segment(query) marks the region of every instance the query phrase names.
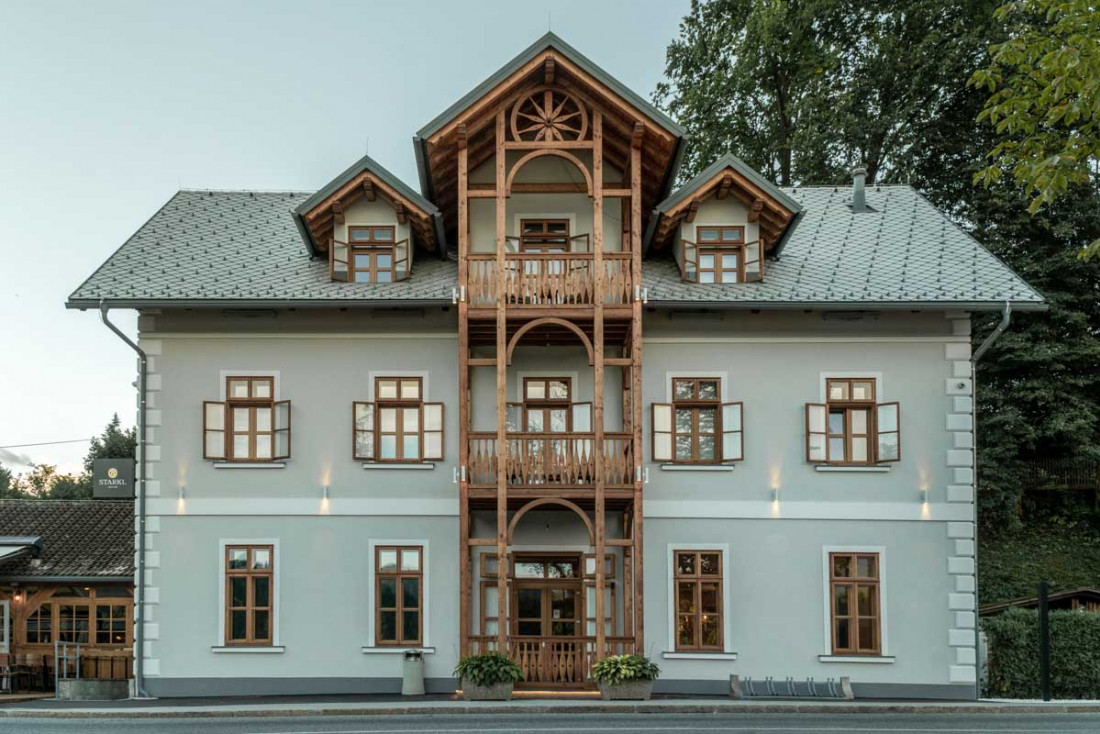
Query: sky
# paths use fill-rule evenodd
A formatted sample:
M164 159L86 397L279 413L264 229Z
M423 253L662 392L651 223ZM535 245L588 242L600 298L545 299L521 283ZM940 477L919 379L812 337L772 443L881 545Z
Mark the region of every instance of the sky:
M180 188L313 191L366 152L412 186L418 187L411 138L414 132L544 33L549 28L640 95L649 98L663 73L666 47L675 36L690 0L555 2L548 6L524 2L301 2L90 1L66 2L0 0L0 447L79 439L77 443L0 449L0 463L18 473L33 463L56 464L62 472L80 472L89 437L100 433L114 412L128 427L136 422L136 356L100 322L98 314L64 309L66 297ZM119 310L110 318L134 337L137 313Z

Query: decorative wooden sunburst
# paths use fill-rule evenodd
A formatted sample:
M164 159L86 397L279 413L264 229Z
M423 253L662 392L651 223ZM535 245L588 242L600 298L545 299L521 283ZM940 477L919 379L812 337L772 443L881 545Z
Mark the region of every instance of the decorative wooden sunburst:
M514 140L530 142L540 141L549 142L582 140L587 132L588 122L587 113L583 105L562 90L547 88L532 92L514 105L511 116L511 129Z

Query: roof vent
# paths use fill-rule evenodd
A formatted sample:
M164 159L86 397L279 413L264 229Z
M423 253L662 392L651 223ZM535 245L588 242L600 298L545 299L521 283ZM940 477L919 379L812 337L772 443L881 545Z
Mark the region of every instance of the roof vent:
M865 188L865 181L867 173L866 169L862 167L858 167L852 170L853 182L853 194L851 208L853 212L864 212L868 210L866 203Z

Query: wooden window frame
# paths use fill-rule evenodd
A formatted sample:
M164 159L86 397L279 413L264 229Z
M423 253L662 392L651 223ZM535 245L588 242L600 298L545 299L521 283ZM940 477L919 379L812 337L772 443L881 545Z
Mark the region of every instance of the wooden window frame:
M276 559L274 544L234 544L225 546L223 559L225 580L224 638L223 645L228 646L244 646L261 647L272 646L275 629L275 603L276 599L275 576L275 567ZM244 606L233 606L232 581L236 578L246 578L246 597ZM268 605L262 607L255 604L255 578L268 578ZM245 612L246 626L245 638L233 639L232 615L234 611L241 611ZM255 635L254 615L259 611L266 611L268 615L268 637L260 638ZM246 568L242 569L229 568L232 551L244 550L246 554ZM258 550L266 550L269 555L269 568L265 569L254 568L254 552Z
M424 599L424 546L416 545L380 545L374 547L374 645L380 647L409 646L423 646L423 636L425 608ZM418 587L418 606L410 610L405 610L403 588L405 579L416 579ZM396 640L382 640L381 635L381 616L383 611L391 611L395 613ZM384 579L395 579L395 607L383 608L381 604L381 584ZM406 571L401 569L402 554L407 551L414 551L419 555L418 571ZM407 636L404 627L404 611L416 611L418 622L415 637ZM396 551L397 569L393 571L382 571L380 560L382 551Z
M763 244L759 239L749 243L746 239L746 225L697 225L695 229L695 242L691 243L695 249L694 262L694 277L691 282L702 283L702 273L707 272L714 273L713 284L721 284L757 282L763 279L764 269L764 259ZM738 255L737 269L729 269L721 267L721 255L734 252ZM756 258L750 261L759 263L759 267L757 277L749 278L748 264L749 251L752 246L756 247ZM702 257L712 255L715 259L713 268L702 268ZM725 239L724 232L731 229L740 232L736 239ZM712 240L704 240L704 232L717 232L717 238Z
M275 377L269 376L231 375L225 378L225 401L203 401L203 458L212 460L241 463L267 463L284 460L291 456L291 404L289 400L275 400ZM256 457L257 439L262 436L270 437L270 457ZM259 430L257 424L257 408L270 410L270 424L267 430ZM237 456L234 449L236 436L248 436L248 456ZM248 410L248 429L238 431L235 426L235 410ZM222 444L220 456L210 453L209 437L213 434L221 433ZM248 395L244 397L233 397L231 386L232 382L248 382ZM221 428L212 428L209 422L212 408L215 413L221 409ZM256 385L264 383L268 386L267 397L256 397ZM286 434L285 451L280 453L279 442L281 432ZM286 426L282 426L279 413L285 413Z
M397 281L396 227L392 225L347 225L348 282L355 283L391 283ZM370 255L370 266L366 269L356 268L356 257L360 254ZM377 263L378 254L389 254L391 264L389 268L378 268ZM369 231L369 238L360 240L355 240L352 233L364 230ZM368 272L369 280L360 282L356 280L356 272ZM385 271L390 277L389 281L379 281L377 275ZM388 233L388 237L378 238L375 233L380 230Z
M897 402L878 403L877 379L873 377L839 377L826 379L825 391L826 399L824 403L806 403L806 455L808 461L824 465L861 467L901 461L900 406ZM893 458L882 458L880 448L880 414L884 408L894 410L895 424L892 430L881 432L896 436L897 452ZM851 458L854 439L864 439L867 443L866 460L857 461ZM866 433L855 433L853 429L853 414L857 411L867 412ZM820 436L823 442L824 459L813 459L811 453L811 440L814 435ZM870 388L870 396L866 398L852 398L854 383L866 383ZM822 431L812 431L811 412L814 408L822 412L824 423ZM843 426L841 431L833 433L830 419L831 413L843 411ZM832 440L840 439L844 447L843 457L832 456ZM831 399L833 385L844 385L847 397Z
M424 378L420 376L405 376L381 375L374 378L374 401L354 401L352 407L352 454L354 460L390 464L416 464L443 460L445 435L445 407L443 403L425 400ZM396 437L396 456L392 458L381 458L381 443L383 435ZM412 408L418 409L418 429L416 433L404 430L404 410ZM403 437L418 435L419 457L405 457ZM382 432L382 411L387 409L396 410L394 431ZM397 383L398 396L394 398L381 398L380 383L391 381ZM417 382L417 398L406 398L401 396L401 386L402 382ZM438 434L438 455L429 454L425 438L432 434ZM438 411L438 428L427 428L428 411ZM364 421L371 427L360 429L358 418L361 410L370 414ZM362 443L369 448L366 454L360 452L360 434L368 434Z
M571 246L571 224L569 219L553 217L535 217L531 218L521 218L519 228L519 252L524 253L540 253L550 249L561 248L563 254L569 253ZM538 223L542 225L542 233L525 233L525 226L529 223ZM565 233L550 233L548 230L551 223L565 225Z
M55 639L59 640L62 633L60 607L87 608L88 612L87 640L81 640L80 644L90 649L104 649L117 650L131 645L133 641L133 595L99 597L97 586L85 588L85 593L79 596L63 594L63 589L52 590L35 605L31 595L26 603L34 605L26 614L21 630L15 630L20 645L35 646L52 646ZM98 610L103 607L123 607L124 638L122 642L99 642L97 628ZM43 611L49 618L49 628L45 631L41 626ZM35 639L31 639L31 619L35 622ZM112 612L109 617L109 624L119 620ZM108 628L108 634L113 636L114 628ZM75 634L80 631L74 629L67 632ZM48 639L42 639L44 631Z
M854 656L882 656L881 554L877 552L847 551L829 552L828 556L830 627L830 644L833 655ZM858 598L860 588L870 588L872 594L874 614L860 614ZM873 620L874 645L865 645L861 639L860 620ZM847 587L848 615L837 615L837 588ZM859 558L874 558L874 576L858 576L858 562ZM838 623L846 620L849 624L849 640L851 644L847 647L838 647ZM851 574L846 577L836 574L836 560L840 558L848 558Z
M673 377L672 382L672 421L671 430L673 463L705 465L718 464L722 462L722 380L718 377ZM699 410L715 410L714 432L704 434L699 431ZM692 425L690 433L685 434L678 431L676 418L678 410L692 410ZM692 459L679 459L677 449L677 438L683 435L690 435L692 443ZM699 458L699 447L700 439L709 436L714 440L714 457L710 459ZM699 398L699 386L701 382L716 382L715 398ZM677 384L692 383L692 397L676 399Z
M725 616L727 612L724 608L724 554L720 548L713 549L673 549L672 556L673 566L670 570L673 577L673 612L674 648L676 652L723 652L725 643ZM717 614L718 643L714 645L702 645L702 622L704 614L702 610L702 592L703 584L716 584ZM693 589L693 598L694 612L682 613L679 609L679 593L681 584L691 584ZM682 645L680 638L680 617L690 617L694 619L694 640L692 645ZM715 574L702 574L701 555L715 555L718 559L718 568ZM694 572L689 574L680 573L680 556L694 556Z
M552 377L524 377L522 387L522 432L541 433L551 434L558 433L550 430L546 418L548 410L564 410L566 417L566 427L564 434L573 432L573 399L572 378L566 377L550 376ZM529 431L529 414L531 410L543 412L543 429L539 431ZM549 397L550 387L550 382L563 382L566 387L566 397L562 399ZM532 383L544 383L544 398L528 398L528 386Z

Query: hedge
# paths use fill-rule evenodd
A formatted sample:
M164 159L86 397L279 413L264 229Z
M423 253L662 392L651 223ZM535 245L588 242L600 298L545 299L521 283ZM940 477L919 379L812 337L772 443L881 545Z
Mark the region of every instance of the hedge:
M988 642L988 677L984 695L999 698L1040 698L1038 614L1036 610L1010 609L998 615L981 620ZM1100 614L1070 611L1051 611L1050 616L1051 660L1051 693L1055 699L1100 699Z

